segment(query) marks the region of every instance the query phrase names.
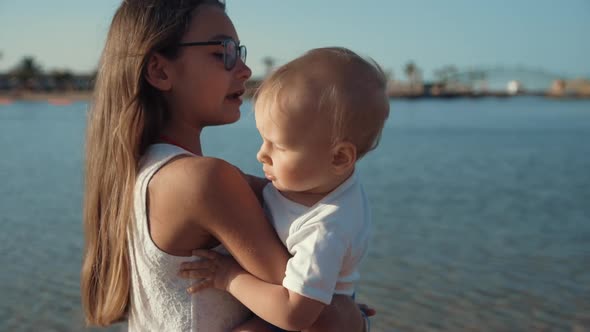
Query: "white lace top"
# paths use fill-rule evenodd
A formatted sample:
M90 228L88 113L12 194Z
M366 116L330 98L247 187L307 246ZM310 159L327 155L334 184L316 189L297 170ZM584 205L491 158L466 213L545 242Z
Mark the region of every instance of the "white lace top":
M149 233L147 211L147 189L149 181L157 171L174 157L191 153L178 147L167 144L155 144L150 147L142 159L134 193L134 221L130 228L129 239L131 274L131 293L128 331L191 331L206 332L229 331L250 317L250 312L230 294L216 289L208 289L192 296L185 291L191 284L190 280L182 279L177 276L180 263L194 258L174 256L161 251L153 242ZM215 249L223 252L222 246Z

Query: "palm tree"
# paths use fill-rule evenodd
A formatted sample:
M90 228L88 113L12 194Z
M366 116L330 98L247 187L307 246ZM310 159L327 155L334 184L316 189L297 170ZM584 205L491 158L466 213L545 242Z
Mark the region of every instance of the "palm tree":
M416 70L416 66L413 61L411 61L407 63L405 67L405 73L409 80L410 82L412 86L415 80Z
M416 86L417 84L421 82L421 71L417 65L416 67L415 62L411 61L406 64L405 69L405 73L408 78L409 82L410 80L410 85L413 92L417 88L415 87L421 88L421 86Z
M265 56L262 60L262 61L266 68L265 72L265 76L268 76L272 71L274 67L276 62L275 58L274 58L270 56Z
M34 58L30 56L24 56L19 65L11 73L16 77L19 82L21 87L30 87L31 80L38 78L42 74L41 65L37 64Z

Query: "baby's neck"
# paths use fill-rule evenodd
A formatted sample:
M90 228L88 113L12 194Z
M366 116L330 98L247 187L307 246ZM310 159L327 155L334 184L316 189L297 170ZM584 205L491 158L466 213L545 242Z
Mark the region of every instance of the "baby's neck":
M354 172L354 168L350 172L338 178L325 189L318 192L292 192L280 191L281 195L292 201L302 205L310 207L314 205L325 197L337 188L343 183L351 177Z
M329 192L325 193L319 193L297 192L286 192L280 191L281 195L292 201L305 206L310 207L314 205L322 199L329 194Z

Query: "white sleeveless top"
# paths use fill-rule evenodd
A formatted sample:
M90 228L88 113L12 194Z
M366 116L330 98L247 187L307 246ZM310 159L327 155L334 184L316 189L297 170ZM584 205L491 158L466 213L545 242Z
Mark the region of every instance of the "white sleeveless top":
M184 149L168 144L155 144L150 147L140 162L140 168L134 191L134 214L133 223L129 229L129 241L131 280L130 302L128 328L129 332L138 331L191 331L206 332L229 331L250 317L250 312L229 293L215 289L208 289L193 295L188 294L186 290L194 281L179 278L177 274L181 263L199 258L175 256L165 253L154 244L149 233L147 211L147 187L153 175L163 166L173 158L180 155L194 155ZM214 250L228 252L220 246Z

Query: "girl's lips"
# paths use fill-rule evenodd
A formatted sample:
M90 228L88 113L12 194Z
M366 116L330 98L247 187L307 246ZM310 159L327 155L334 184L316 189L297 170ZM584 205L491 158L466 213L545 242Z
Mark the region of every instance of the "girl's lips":
M244 88L240 90L236 91L227 95L226 98L226 99L228 102L240 105L242 104L242 97L245 92Z
M242 100L241 97L226 97L226 100L231 103L234 103L240 105L242 104Z

